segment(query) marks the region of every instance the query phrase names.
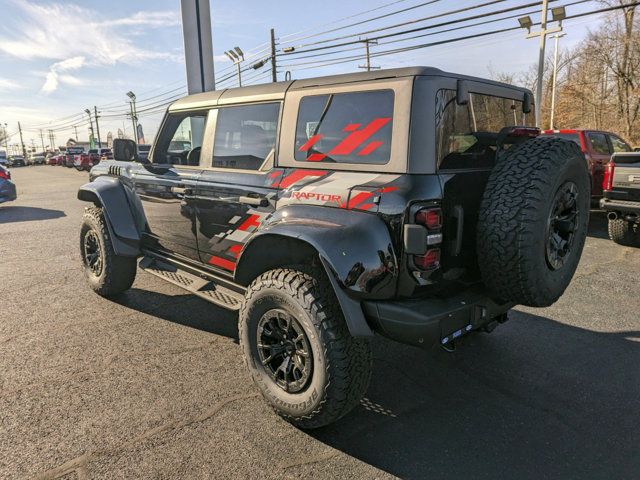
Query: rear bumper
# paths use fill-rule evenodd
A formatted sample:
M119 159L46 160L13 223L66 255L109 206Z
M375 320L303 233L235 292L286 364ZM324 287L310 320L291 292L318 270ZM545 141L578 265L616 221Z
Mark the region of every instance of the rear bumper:
M627 213L631 213L640 214L640 202L629 201L608 199L609 198L604 198L600 200L600 208L606 211L613 211Z
M515 304L511 303L499 305L480 292L467 291L453 297L445 298L412 299L392 301L362 301L363 309L368 321L377 333L402 343L425 347L430 347L436 344L446 344L465 334L483 327L508 311Z

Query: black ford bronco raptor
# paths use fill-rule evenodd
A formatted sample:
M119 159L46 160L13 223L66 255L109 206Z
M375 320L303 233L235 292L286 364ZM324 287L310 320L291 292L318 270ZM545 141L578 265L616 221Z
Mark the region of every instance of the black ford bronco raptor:
M576 269L585 240L590 204L590 181L585 157L573 142L538 135L532 113L532 95L527 89L423 67L415 67L299 80L202 93L177 100L168 109L147 160L140 160L131 140L114 140L114 158L92 168L89 183L81 187L77 198L94 204L85 211L80 236L80 251L88 284L99 294L108 297L126 291L134 282L137 266L222 307L239 311L239 337L248 369L263 395L284 418L303 428L316 428L337 420L355 406L367 390L372 360L368 338L378 334L414 346L451 348L458 337L499 324L513 305L548 306L562 295Z

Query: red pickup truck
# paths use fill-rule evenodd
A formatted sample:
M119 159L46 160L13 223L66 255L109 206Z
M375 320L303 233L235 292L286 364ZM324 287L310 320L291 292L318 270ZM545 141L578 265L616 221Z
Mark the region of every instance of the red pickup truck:
M545 135L551 135L573 141L579 145L588 162L592 181L592 202L596 204L603 195L603 183L605 167L613 153L624 152L632 152L633 150L629 144L618 136L610 132L593 130L565 129L561 130L547 130L542 133Z

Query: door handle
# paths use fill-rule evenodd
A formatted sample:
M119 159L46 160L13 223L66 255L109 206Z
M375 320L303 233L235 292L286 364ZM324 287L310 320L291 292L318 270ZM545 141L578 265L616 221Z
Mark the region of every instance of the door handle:
M265 207L269 205L268 199L264 197L263 197L240 196L242 197L239 197L239 202L243 204L245 204L257 207Z
M187 187L171 187L171 192L178 195L182 194L183 195L190 195L194 192L191 188Z

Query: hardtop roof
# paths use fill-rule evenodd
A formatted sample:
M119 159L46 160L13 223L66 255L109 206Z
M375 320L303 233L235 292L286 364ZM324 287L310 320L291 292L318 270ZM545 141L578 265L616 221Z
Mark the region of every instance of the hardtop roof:
M336 84L353 83L391 78L422 76L433 76L450 77L500 86L528 93L528 89L491 80L444 71L434 67L416 67L385 69L367 72L357 72L289 81L275 82L236 88L217 90L189 95L174 102L169 106L169 110L188 110L235 103L280 100L284 98L286 92L290 89L302 89L311 87L332 85Z

